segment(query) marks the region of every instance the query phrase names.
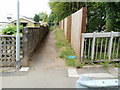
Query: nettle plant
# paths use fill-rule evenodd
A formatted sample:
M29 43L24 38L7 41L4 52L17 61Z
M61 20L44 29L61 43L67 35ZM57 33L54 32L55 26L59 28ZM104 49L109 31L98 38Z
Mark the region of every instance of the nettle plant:
M2 29L1 32L3 35L14 35L16 32L16 28L17 30L16 26L13 26L7 25L6 28ZM20 29L20 33L22 30L23 26L21 24Z

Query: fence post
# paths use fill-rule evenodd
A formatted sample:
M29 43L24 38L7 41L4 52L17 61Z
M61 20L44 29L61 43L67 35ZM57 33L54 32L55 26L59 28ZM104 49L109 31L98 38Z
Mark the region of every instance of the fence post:
M93 63L95 49L95 41L96 35L95 37L96 32L94 32L93 35L92 47L91 54L91 59Z
M82 53L82 49L84 49L84 45L82 46L82 44L84 44L84 39L82 38L82 33L84 33L86 29L86 24L87 22L86 22L86 19L87 19L87 7L84 7L82 8L82 23L81 23L81 28L80 28L80 53L79 53L79 57L81 62L83 58L83 56L81 56L82 54L81 53ZM84 50L83 51L84 52ZM83 47L83 48L82 48Z
M82 37L82 41L81 50L81 54L80 61L83 62L83 58L84 46L84 39L86 38Z
M71 42L71 27L72 19L72 15L70 15L69 17L68 15L67 22L67 39L70 44Z
M108 51L108 58L110 61L111 57L111 53L113 40L113 31L111 31L111 37L109 42Z
M64 29L64 18L62 21L62 29Z

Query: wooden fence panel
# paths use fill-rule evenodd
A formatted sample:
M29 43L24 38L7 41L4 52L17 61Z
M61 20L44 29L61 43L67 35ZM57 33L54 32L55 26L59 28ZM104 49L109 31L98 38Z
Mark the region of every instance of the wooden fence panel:
M67 36L66 36L69 43L71 43L71 26L72 20L72 16L68 16L67 19Z
M73 16L69 16L65 18L64 21L64 32L65 36L69 43L71 43L71 19L72 21L71 17Z
M64 32L66 38L67 36L67 16L64 20Z
M71 31L71 45L75 52L78 57L80 57L81 53L81 43L82 39L81 41L82 37L82 36L81 32L82 34L85 30L86 26L86 19L87 13L86 14L87 10L87 9L88 8L84 7L83 8L76 12L77 13L72 14L72 18Z
M60 23L60 29L64 29L64 20L61 20Z

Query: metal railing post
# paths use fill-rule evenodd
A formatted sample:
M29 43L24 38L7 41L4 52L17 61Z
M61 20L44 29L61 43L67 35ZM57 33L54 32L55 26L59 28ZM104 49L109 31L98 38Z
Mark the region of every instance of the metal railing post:
M93 35L92 47L91 54L91 59L93 63L95 49L95 39L96 37L95 36L96 32L94 32Z
M111 57L112 46L113 40L113 31L111 31L111 37L109 42L108 51L108 58L110 61Z
M84 39L86 38L82 37L82 43L81 50L81 54L80 61L82 62L83 61L83 57L84 47Z

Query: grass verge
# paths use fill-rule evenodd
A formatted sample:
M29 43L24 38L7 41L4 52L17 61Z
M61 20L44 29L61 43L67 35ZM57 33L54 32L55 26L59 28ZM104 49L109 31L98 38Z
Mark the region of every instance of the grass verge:
M81 67L84 65L82 64L76 59L69 59L66 57L71 56L76 56L74 52L74 51L71 46L68 42L64 35L64 31L59 28L55 28L54 34L56 39L56 43L55 43L57 48L59 48L59 51L60 53L59 57L65 59L66 65L66 66L75 67Z

